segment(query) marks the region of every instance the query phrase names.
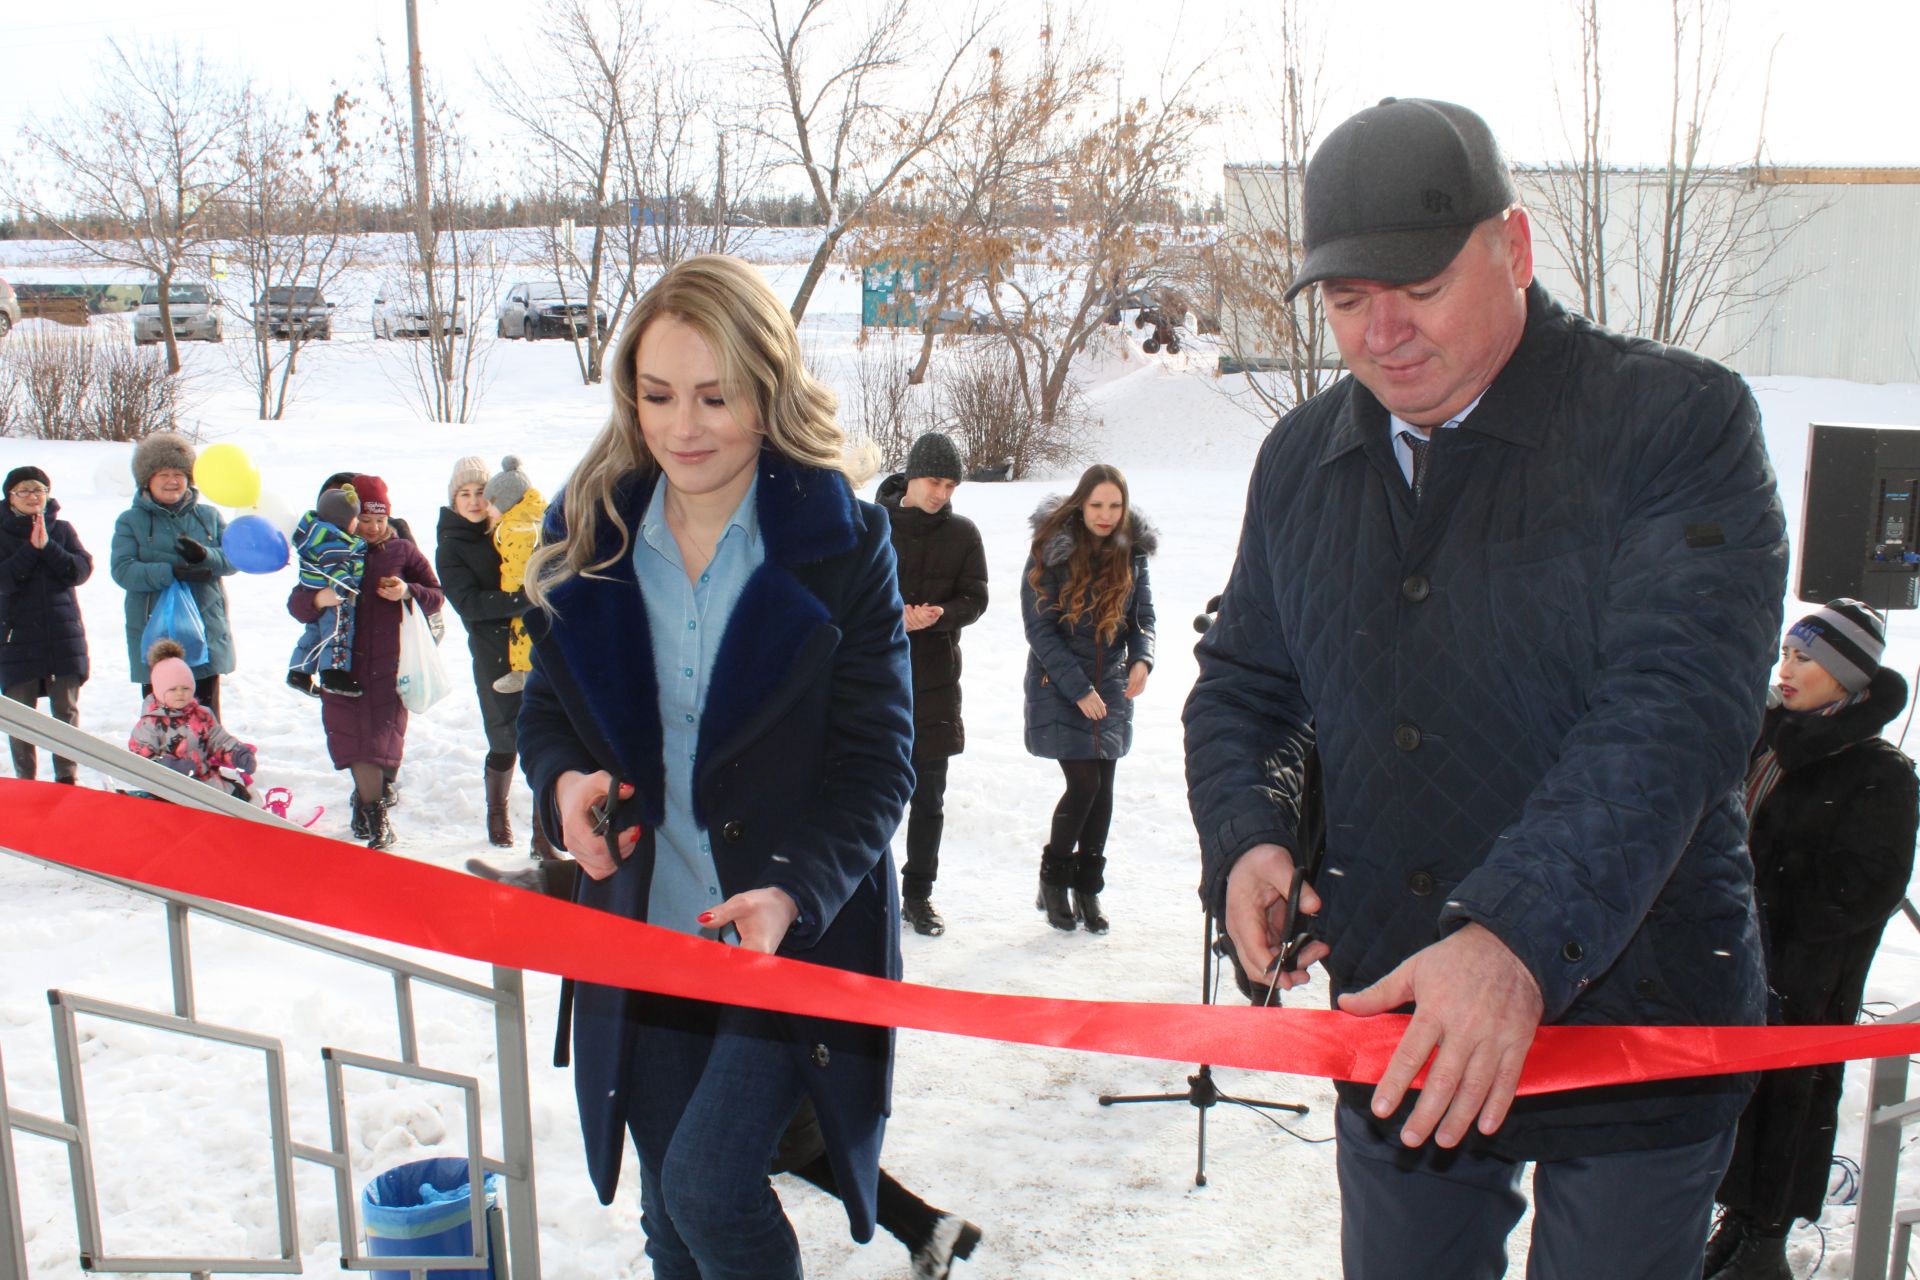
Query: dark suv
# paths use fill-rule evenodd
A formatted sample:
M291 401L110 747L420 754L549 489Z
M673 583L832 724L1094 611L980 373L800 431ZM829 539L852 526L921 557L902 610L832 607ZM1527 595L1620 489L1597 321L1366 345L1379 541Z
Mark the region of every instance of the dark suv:
M316 286L278 286L268 288L253 304L253 320L257 332L265 336L291 338L296 333L304 340L331 340L331 311L334 304L327 301Z

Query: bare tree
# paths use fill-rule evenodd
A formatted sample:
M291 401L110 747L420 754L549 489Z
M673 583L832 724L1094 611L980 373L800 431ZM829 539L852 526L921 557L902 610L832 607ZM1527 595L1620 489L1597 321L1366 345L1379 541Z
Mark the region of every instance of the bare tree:
M97 78L94 98L43 120L31 119L22 131L31 156L52 175L44 184L27 180L11 192L12 202L69 240L80 251L100 261L153 273L157 286L168 371L176 374L182 365L171 322L171 285L176 275L205 270L207 244L217 233L215 209L238 178L230 156L242 114L242 94L198 55L186 57L177 46L128 49L109 41L114 65ZM95 226L107 230L100 236L82 232ZM24 178L35 166L23 166L14 173Z
M251 336L245 352L245 372L256 393L259 417L276 420L285 416L307 329L293 324L283 345L248 311L249 303L266 297L270 289L311 288L325 295L357 264L358 239L352 219L364 149L352 138L349 124L355 103L345 92L337 93L324 112L306 111L300 120L282 103L267 101L251 86L233 148L237 179L223 208L221 259L245 293L225 298L227 306Z
M789 310L798 323L842 239L889 194L929 149L970 118L987 89L985 68L971 75L969 55L985 32L987 21L975 10L960 25L957 35L940 47L930 43L930 0L880 0L861 11L854 0L791 0L783 14L781 0L713 0L736 18L750 45L745 69L765 94L752 108L753 127L783 164L800 168L824 230ZM847 36L828 47L833 25L827 13L859 13Z

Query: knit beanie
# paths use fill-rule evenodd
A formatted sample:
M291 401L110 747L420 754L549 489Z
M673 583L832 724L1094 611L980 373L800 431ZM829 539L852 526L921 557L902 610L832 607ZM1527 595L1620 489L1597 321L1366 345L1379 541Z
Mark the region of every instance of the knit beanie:
M530 477L521 469L522 463L517 456L509 455L502 459L502 471L488 481L485 491L485 499L499 511L504 513L519 503L528 489L532 487Z
M1789 631L1783 643L1820 665L1851 694L1866 690L1880 664L1885 644L1885 628L1883 618L1862 601L1840 597L1798 621Z
M318 518L343 531L347 530L360 511L360 501L354 488L350 484L322 494L316 503L315 512Z
M183 435L172 431L159 431L145 436L136 444L132 460L132 472L139 489L146 490L155 473L164 469L178 469L191 479L196 456L195 448Z
M351 486L359 500L359 513L368 516L390 516L389 494L385 482L378 477L370 475L355 475L351 481Z
M448 485L448 501L450 506L458 490L465 485L478 483L484 486L491 475L488 466L484 459L476 455L471 455L460 459L455 463Z
M4 484L0 486L0 497L11 494L17 485L29 481L35 481L50 489L52 484L46 473L38 467L28 465L15 468L6 474Z
M963 461L957 448L948 436L935 432L930 432L920 436L911 447L907 461L905 475L908 480L925 477L949 480L957 483L963 480Z
M172 638L161 638L148 649L147 658L150 666L149 685L156 694L167 688L183 684L192 685L196 683L191 669L184 659L184 648Z

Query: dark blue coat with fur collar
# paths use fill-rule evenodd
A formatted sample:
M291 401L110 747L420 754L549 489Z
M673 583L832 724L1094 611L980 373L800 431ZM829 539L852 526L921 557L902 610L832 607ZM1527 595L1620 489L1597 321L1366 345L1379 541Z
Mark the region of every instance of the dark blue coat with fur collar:
M854 498L843 477L762 451L756 500L766 557L743 591L723 636L702 721L695 770L695 817L716 836L714 858L726 895L777 884L793 896L801 911L779 955L874 976L900 977L898 906L889 847L912 787L909 656L886 513ZM562 772L608 770L636 787L646 834L617 873L603 882L579 877L581 904L644 920L653 861L652 830L663 817L664 767L650 628L628 551L597 576L571 578L526 618L535 646L518 729L524 767L552 834L562 832L552 790ZM886 1029L782 1015L809 1086L856 1239L872 1237L879 1153L890 1102L892 1032ZM613 1199L622 1157L629 1088L646 1086L646 1063L632 1061L633 992L577 983L572 1032L576 1088L591 1175L603 1203ZM636 476L624 481L614 500L629 529L639 529L656 477ZM620 549L620 532L603 521L599 558ZM565 527L558 502L549 515L549 537Z

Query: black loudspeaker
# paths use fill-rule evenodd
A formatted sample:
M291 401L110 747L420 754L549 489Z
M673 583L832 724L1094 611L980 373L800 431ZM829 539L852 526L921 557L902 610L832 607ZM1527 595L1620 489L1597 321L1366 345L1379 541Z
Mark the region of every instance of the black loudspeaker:
M1920 607L1920 470L1920 431L1912 428L1812 424L1810 434L1795 594L1803 601L1819 604L1838 597L1855 597L1883 611Z

